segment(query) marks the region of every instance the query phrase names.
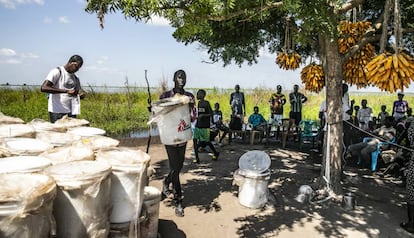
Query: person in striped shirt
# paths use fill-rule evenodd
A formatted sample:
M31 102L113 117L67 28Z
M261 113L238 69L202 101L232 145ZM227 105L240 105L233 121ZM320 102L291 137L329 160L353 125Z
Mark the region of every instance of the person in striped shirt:
M295 84L293 88L293 93L292 91L289 95L289 100L291 108L289 115L289 118L294 120L295 125L298 125L299 123L302 119L302 105L308 100L306 96L303 94L299 92L299 86Z

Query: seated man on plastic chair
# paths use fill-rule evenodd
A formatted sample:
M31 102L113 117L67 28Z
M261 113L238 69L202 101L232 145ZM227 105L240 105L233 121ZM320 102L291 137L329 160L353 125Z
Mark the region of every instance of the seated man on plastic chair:
M347 152L354 156L358 157L358 164L364 167L369 167L371 160L372 156L372 152L376 151L379 143L384 142L390 142L395 141L396 130L392 127L393 121L393 117L386 117L385 124L379 128L373 131L373 134L379 137L364 138L363 141L349 146Z
M248 127L252 127L247 129L251 129L251 145L254 139L254 131L258 131L261 133L260 137L261 141L267 129L267 122L263 116L263 115L259 113L259 108L258 106L254 106L254 113L249 116L248 121Z

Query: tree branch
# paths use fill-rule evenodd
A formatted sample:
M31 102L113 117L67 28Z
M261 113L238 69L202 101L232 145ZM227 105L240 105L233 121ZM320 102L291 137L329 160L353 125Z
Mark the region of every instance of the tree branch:
M208 15L204 17L196 16L197 19L202 19L219 22L224 21L226 21L246 14L246 9L244 9L224 15L220 16ZM283 4L282 0L281 2L275 2L262 6L258 6L254 8L249 8L248 11L250 12L254 12L255 14L256 15L264 11L270 10L281 7ZM164 6L163 8L164 10L171 9L179 9L191 14L194 15L195 13L190 11L189 9L183 6Z
M335 11L335 14L341 14L348 11L349 10L362 4L366 1L364 0L349 0L349 1L343 4L340 8Z
M362 49L365 45L369 43L376 42L380 39L381 35L374 35L375 31L376 30L372 29L368 31L358 44L355 45L351 47L349 51L344 55L344 58L347 59L353 56L358 50ZM393 33L391 32L388 34L390 35Z
M414 33L414 28L402 28L402 32L405 33Z

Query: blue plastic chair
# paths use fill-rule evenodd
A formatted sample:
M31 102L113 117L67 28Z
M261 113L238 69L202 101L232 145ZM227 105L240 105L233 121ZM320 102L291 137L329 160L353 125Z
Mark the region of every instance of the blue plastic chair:
M388 145L392 143L395 143L395 137L389 142L379 142L377 145L377 146L376 150L371 153L371 171L376 171L378 158L381 152L381 146L384 145ZM367 142L373 139L372 137L365 137L364 139L363 137L363 142ZM358 160L358 164L360 164L360 157Z
M303 120L299 122L300 134L300 148L302 148L303 143L305 139L310 138L312 141L312 147L314 147L315 139L316 138L318 137L319 131L319 126L317 122L316 121L308 120Z

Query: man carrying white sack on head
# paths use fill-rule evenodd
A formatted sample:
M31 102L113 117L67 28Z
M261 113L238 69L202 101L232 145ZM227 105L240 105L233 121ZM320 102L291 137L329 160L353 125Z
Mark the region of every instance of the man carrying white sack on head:
M182 202L183 199L181 185L179 175L183 166L185 158L185 153L186 149L187 141L181 143L172 145L165 145L166 151L167 152L170 170L163 182L162 195L164 198L169 196L171 193L170 186L172 183L172 187L173 199L176 205L175 212L176 216L183 217L184 215L184 208ZM195 98L193 94L183 89L186 83L186 74L184 70L179 70L174 73L173 81L174 79L174 88L161 94L160 99L170 98L178 95L182 95L190 97L189 107L189 111L192 123L195 119L196 115L195 106Z

